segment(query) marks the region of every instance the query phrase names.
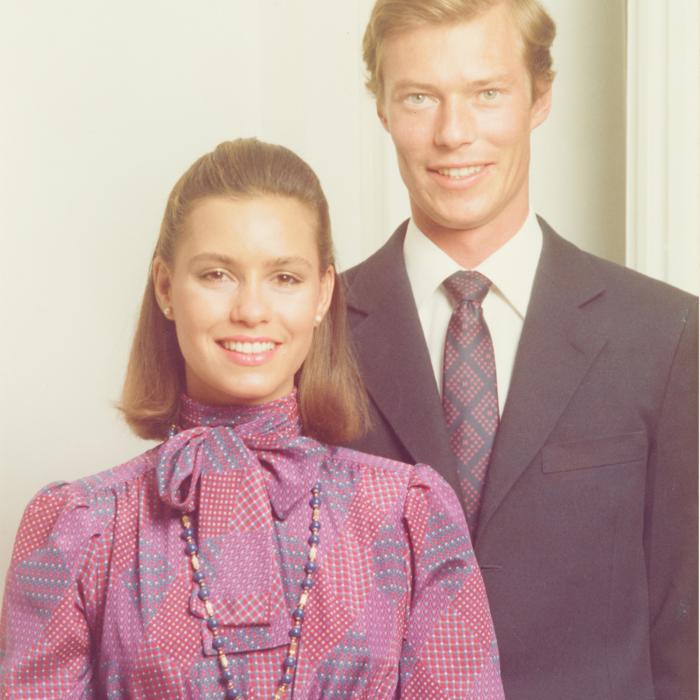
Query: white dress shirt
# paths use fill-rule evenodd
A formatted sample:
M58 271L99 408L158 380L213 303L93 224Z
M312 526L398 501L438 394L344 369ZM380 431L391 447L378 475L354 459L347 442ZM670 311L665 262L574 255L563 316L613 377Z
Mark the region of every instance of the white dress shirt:
M484 317L490 332L494 348L498 393L499 414L502 414L508 391L516 353L542 247L542 232L531 210L521 229L501 247L474 269L491 280L492 285L482 303ZM442 285L446 278L463 268L419 230L410 219L404 243L404 254L407 272L430 355L438 387L442 391L443 356L447 329L453 310L451 299Z

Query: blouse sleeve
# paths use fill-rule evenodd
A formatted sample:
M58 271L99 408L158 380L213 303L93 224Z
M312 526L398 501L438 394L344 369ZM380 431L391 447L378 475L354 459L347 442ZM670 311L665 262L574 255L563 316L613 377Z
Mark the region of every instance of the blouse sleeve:
M55 484L41 491L26 508L16 539L7 578L0 627L0 698L73 699L93 697L90 652L90 634L86 610L86 583L92 574L91 563L95 556L100 530L95 515L86 503L81 501L80 492L68 484Z
M404 516L411 552L411 599L400 663L400 697L404 700L445 700L453 698L495 700L504 698L500 674L498 650L484 585L475 557L465 519L455 493L437 473L425 465L416 465L408 488Z

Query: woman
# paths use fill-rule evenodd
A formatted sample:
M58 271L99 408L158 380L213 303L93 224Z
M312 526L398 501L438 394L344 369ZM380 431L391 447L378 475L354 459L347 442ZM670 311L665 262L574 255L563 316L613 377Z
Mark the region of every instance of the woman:
M336 283L326 199L312 170L289 150L250 139L224 143L194 163L173 188L166 208L127 373L121 408L136 434L164 442L122 466L73 483L53 484L38 494L27 509L15 545L3 611L0 687L5 698L502 698L497 649L483 585L457 498L440 478L425 465L410 466L332 446L356 435L366 419L365 398L345 343L342 287Z

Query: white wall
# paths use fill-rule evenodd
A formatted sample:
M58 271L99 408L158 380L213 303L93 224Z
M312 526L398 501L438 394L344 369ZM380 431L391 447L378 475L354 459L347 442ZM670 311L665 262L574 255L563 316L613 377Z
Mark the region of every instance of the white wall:
M2 320L0 471L4 506L0 514L0 575L2 579L23 507L40 486L55 479L71 479L113 466L147 447L129 434L112 405L119 392L138 304L167 193L181 172L197 157L224 139L250 135L286 144L304 156L318 172L329 196L341 267L353 265L375 249L407 214L407 200L396 171L391 144L377 123L372 103L363 89L360 40L372 0L213 0L203 3L126 0L109 4L78 0L61 3L31 0L0 3L0 206ZM624 0L550 0L546 3L560 27L555 53L558 72L553 113L535 137L534 207L576 243L621 262L624 255Z
M548 121L536 131L533 142L532 183L533 208L544 216L563 235L587 250L620 263L624 262L625 246L625 25L624 0L544 0L557 24L558 33L553 52L557 74L553 88L553 109Z
M668 281L696 294L700 291L700 48L700 1L689 0L661 3L656 0L632 0L628 2L627 93L628 114L627 127L627 264L640 272Z

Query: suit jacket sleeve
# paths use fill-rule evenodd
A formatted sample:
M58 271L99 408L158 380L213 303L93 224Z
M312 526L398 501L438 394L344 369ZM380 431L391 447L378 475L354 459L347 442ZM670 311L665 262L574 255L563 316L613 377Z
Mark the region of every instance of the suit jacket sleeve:
M698 544L697 539L698 447L698 375L697 370L698 322L697 301L691 309L676 351L658 421L655 439L650 446L646 514L645 543L649 583L651 660L657 700L690 700L698 697L697 670L698 649L697 640L697 598Z

